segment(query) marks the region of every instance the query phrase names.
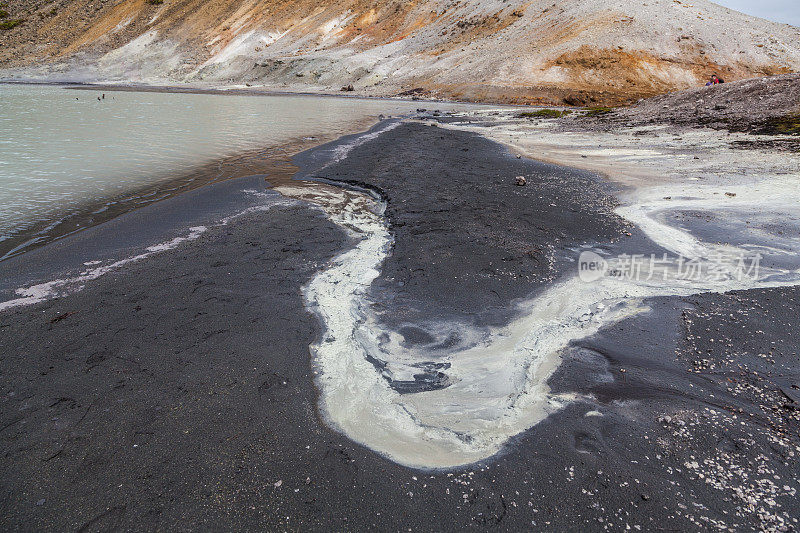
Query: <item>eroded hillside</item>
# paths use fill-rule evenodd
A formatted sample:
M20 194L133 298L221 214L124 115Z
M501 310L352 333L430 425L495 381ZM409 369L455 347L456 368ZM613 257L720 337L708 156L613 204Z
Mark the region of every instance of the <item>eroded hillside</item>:
M617 103L699 84L713 71L730 80L800 71L800 29L740 14L707 1L655 0L632 2L621 0L576 0L571 2L503 0L421 0L417 1L367 0L253 0L208 2L197 0L67 0L55 1L8 0L4 21L25 20L14 28L0 31L0 66L7 68L4 77L167 84L186 82L205 85L248 85L291 90L339 90L350 85L360 94L392 95L410 91L442 97L509 102L585 103L592 102Z

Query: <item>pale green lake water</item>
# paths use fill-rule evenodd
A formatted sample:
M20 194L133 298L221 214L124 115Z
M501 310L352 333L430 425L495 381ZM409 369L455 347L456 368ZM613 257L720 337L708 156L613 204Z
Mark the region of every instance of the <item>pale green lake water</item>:
M238 95L105 91L105 99L97 101L103 90L71 90L60 86L0 85L0 243L84 207L190 172L204 164L250 150L280 145L295 139L346 131L348 125L382 114L395 115L413 112L422 103L398 101L306 96ZM427 105L441 110L462 107L457 105Z

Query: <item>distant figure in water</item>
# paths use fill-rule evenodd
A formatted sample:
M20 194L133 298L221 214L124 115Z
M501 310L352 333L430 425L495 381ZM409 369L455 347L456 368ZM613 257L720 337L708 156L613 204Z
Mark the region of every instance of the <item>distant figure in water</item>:
M724 81L715 74L713 74L710 79L710 81L705 85L708 86L725 83L724 82Z

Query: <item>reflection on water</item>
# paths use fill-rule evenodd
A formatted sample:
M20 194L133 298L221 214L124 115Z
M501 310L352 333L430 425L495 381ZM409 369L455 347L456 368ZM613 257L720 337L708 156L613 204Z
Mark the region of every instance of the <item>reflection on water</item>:
M100 90L80 91L51 86L0 85L0 244L27 229L40 227L77 208L144 188L173 177L189 173L203 165L244 151L279 145L298 138L343 133L360 121L383 114L409 113L417 107L417 103L407 102L300 96L231 95L143 92L104 92Z

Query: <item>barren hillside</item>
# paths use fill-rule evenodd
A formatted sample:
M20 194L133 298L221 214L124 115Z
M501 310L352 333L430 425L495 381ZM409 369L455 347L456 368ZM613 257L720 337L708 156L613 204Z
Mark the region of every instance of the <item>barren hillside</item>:
M621 109L601 117L605 123L622 123L629 125L665 124L687 126L700 126L759 133L800 135L800 74L788 74L771 77L746 80L707 87L699 87L646 100L636 105Z
M360 94L393 95L408 91L469 100L584 104L590 102L616 103L697 85L714 71L729 80L800 71L800 29L747 16L704 0L575 0L568 2L549 0L321 0L250 0L209 2L198 0L63 0L57 1L7 0L5 22L25 20L15 27L0 31L0 76L158 84L249 85L292 90L337 90L350 85Z

